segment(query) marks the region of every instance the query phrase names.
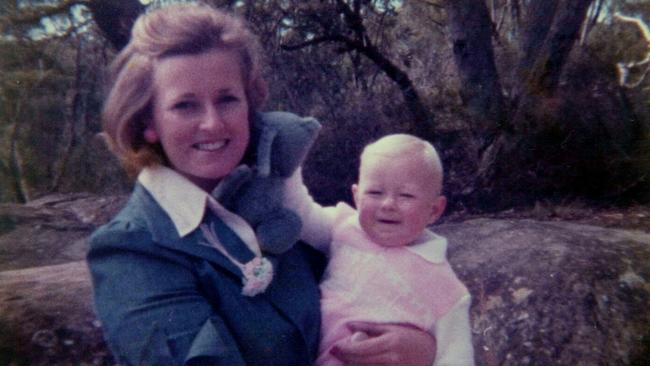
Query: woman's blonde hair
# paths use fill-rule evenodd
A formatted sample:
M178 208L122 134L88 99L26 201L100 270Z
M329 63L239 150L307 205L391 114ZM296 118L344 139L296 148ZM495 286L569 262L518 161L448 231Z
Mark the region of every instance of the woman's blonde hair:
M195 55L215 49L236 51L240 56L245 92L251 112L259 109L266 99L267 91L262 75L261 48L257 38L238 17L203 4L175 4L150 11L140 16L136 21L132 29L130 42L117 56L111 65L111 83L102 114L103 128L111 149L121 161L128 173L137 174L143 167L157 163L166 164L166 157L160 144L150 144L145 141L143 134L152 112L152 101L154 93L153 72L155 61L166 57L178 55Z

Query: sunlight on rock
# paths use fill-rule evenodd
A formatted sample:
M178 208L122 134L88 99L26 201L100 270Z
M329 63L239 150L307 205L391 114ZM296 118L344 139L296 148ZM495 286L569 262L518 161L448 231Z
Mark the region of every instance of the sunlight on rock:
M520 288L512 292L512 294L513 300L515 304L519 304L529 297L529 295L533 293L533 290L526 288Z
M625 284L631 288L642 288L647 284L643 277L640 276L632 270L628 268L628 270L619 277L619 281Z

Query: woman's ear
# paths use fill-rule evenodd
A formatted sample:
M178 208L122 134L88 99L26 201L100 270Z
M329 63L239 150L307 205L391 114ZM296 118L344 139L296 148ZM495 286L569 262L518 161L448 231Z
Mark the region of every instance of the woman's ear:
M152 144L159 142L159 137L152 123L150 122L149 122L143 132L143 135L146 142Z

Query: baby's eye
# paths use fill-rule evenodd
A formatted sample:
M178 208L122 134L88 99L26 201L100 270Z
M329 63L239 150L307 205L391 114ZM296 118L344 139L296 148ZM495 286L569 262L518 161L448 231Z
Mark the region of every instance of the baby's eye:
M399 196L403 198L410 199L415 198L415 195L410 193L401 193Z
M366 191L366 194L370 196L378 196L382 194L382 191L378 190L370 190Z

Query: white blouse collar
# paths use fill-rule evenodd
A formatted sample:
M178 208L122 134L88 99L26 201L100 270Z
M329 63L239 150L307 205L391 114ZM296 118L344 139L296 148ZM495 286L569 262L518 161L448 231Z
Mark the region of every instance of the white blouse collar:
M261 255L260 247L254 231L244 219L228 210L206 192L172 169L162 166L145 167L138 176L138 180L153 197L169 216L173 223L180 237L187 235L198 228L202 221L209 201L214 213L221 218L226 225L233 230L255 255Z
M138 182L144 186L162 208L169 216L174 224L179 236L183 237L197 228L200 224L204 215L208 193L203 190L175 171L165 166L150 166L143 169L138 176Z

